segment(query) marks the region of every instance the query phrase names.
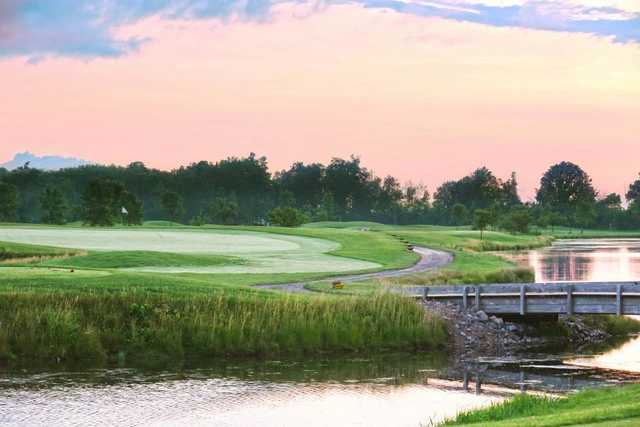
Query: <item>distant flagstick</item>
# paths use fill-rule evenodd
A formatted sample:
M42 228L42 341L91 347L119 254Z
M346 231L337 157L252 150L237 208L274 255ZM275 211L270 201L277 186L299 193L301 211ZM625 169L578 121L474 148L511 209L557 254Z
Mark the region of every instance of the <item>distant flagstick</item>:
M122 224L125 225L126 223L126 219L128 214L128 210L123 206L122 208L121 206Z

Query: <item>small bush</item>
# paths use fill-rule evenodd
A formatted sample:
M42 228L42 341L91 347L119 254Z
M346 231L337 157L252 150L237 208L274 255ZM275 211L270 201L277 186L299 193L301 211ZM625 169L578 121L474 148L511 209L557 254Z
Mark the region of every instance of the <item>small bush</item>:
M299 226L303 224L309 220L307 216L304 213L297 209L292 207L279 207L274 209L269 213L268 217L270 222L276 225L287 227L294 227Z

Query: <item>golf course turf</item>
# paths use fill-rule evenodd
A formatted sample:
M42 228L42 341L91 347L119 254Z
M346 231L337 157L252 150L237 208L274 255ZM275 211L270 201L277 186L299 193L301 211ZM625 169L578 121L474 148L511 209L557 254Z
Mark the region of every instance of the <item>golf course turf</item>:
M439 227L392 227L369 223L317 224L296 228L263 227L179 226L157 222L140 227L87 228L76 225L62 226L8 225L0 227L0 246L5 254L1 262L0 302L6 308L0 311L0 358L16 362L36 357L46 360L91 360L99 364L126 355L128 361L147 353L177 359L193 356L255 356L315 351L328 352L368 352L389 349L407 350L443 347L446 341L444 321L430 315L413 302L380 291L385 287L374 283L366 296L348 298L316 294L294 296L250 286L256 284L314 280L340 273L406 268L418 260L417 254L407 250L405 242L426 243L455 252L456 259L450 268L470 268L468 257L488 263L486 271L512 270L513 266L501 258L466 248L476 245L477 232ZM539 238L514 237L503 233L488 233L490 241L506 245L539 244Z
M529 395L519 395L502 403L487 408L460 414L454 419L444 423L445 426L520 427L600 426L598 427L621 426L640 426L640 406L637 399L640 394L640 385L629 385L625 386L586 390L564 398L540 397Z

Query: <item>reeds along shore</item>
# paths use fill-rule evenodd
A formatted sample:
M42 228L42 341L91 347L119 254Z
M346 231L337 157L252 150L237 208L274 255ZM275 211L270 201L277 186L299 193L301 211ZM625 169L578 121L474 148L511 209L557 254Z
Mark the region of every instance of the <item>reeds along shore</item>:
M0 359L10 363L38 359L44 361L92 361L99 364L118 359L128 361L158 359L177 361L190 357L259 356L328 352L364 352L368 351L430 349L443 346L446 340L446 328L443 319L427 313L415 302L391 294L379 294L369 297L315 297L289 296L273 298L261 296L189 296L179 297L129 291L115 294L7 293L0 295Z

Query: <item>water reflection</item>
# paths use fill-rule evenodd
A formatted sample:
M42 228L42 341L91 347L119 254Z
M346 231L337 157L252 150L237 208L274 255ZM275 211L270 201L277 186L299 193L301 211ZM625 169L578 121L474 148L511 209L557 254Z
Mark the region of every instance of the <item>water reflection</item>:
M559 240L550 247L543 249L529 252L525 262L534 269L536 282L595 281L640 281L640 239L580 239L578 240Z
M273 362L230 364L208 368L193 369L180 372L145 372L125 369L51 373L0 372L0 424L21 426L58 425L63 421L65 425L120 425L267 426L325 426L329 425L352 426L416 426L452 416L458 411L479 407L503 399L502 395L488 391L481 394L467 393L460 387L453 389L443 388L436 378L444 367L431 357L402 355L377 359L348 359L314 360L307 362Z
M175 371L150 372L133 369L28 372L20 371L0 371L0 424L19 426L72 425L128 425L304 426L416 426L449 417L460 411L487 405L512 394L531 390L559 392L597 385L609 381L627 381L639 378L620 378L603 374L600 370L567 365L559 358L509 359L446 363L439 357L402 354L370 359L339 359L300 361L249 362Z
M570 360L570 363L581 366L590 367L594 367L630 372L640 373L640 337L636 337L621 346L602 354L588 357L579 357Z

